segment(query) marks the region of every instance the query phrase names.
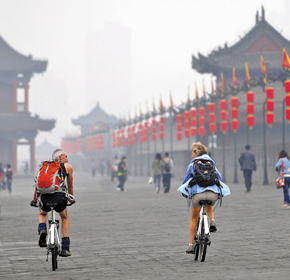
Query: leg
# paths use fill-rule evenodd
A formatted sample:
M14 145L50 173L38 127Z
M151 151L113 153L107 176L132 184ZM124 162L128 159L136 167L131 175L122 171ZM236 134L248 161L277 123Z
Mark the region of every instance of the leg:
M189 240L189 244L193 244L195 235L197 229L197 225L198 217L201 207L192 207L192 212L190 224L190 229L189 236L190 234Z
M248 173L249 181L249 190L251 190L252 182L252 172L254 171L250 170L248 171L249 175Z
M68 237L69 235L69 229L70 225L69 224L68 212L67 207L66 209L59 213L62 220L62 227L61 225L62 232L62 236L64 237Z
M47 212L40 210L39 217L39 219L38 232L40 236L39 237L39 246L41 247L45 247L47 246L46 242L47 230L46 224L47 220Z

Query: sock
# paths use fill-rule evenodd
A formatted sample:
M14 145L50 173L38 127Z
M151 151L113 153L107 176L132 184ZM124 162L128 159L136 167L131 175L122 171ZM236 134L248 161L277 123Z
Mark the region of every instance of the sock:
M70 241L69 237L63 237L62 240L62 246L63 250L64 248L68 250L69 250L70 246Z
M39 223L38 228L38 232L39 234L41 230L46 229L44 230L48 229L46 227L46 223Z

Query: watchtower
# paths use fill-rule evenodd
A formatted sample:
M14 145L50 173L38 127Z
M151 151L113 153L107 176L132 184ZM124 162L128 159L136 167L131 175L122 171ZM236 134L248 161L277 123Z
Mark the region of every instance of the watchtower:
M31 55L25 56L19 53L7 44L1 36L0 39L0 161L4 164L11 163L14 172L17 172L17 145L30 145L30 170L34 173L35 159L35 138L39 131L49 131L55 126L55 120L46 120L40 119L37 115L33 117L29 111L29 83L34 73L42 73L46 71L47 65L47 61L34 60Z

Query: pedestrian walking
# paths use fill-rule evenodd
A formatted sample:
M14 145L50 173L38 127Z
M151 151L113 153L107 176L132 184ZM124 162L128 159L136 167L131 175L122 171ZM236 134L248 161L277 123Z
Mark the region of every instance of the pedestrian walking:
M245 180L246 192L250 192L252 184L252 174L253 170L256 171L256 165L255 158L254 154L250 152L250 145L246 145L245 147L246 151L242 153L239 159L240 166L244 176Z
M7 164L7 168L5 176L6 176L6 180L8 188L9 195L13 194L12 193L12 187L11 189L12 184L13 172L11 168L11 165L9 164Z
M169 154L167 151L164 155L164 160L163 158L164 163L164 167L162 177L163 177L162 184L163 182L164 193L169 193L170 189L171 178L173 169L173 162L171 158L169 158Z
M127 168L126 161L127 163L127 158L124 156L121 161L118 165L118 175L119 185L117 187L118 190L122 192L124 191L124 184L126 180L127 176Z
M290 179L290 159L288 154L285 150L281 150L279 154L279 159L275 166L275 169L278 173L280 176L283 172L284 174L285 185L283 186L284 202L281 208L290 209L290 199L289 195Z
M157 153L154 160L153 159L151 171L151 175L153 178L154 185L156 193L159 193L160 189L160 185L161 179L163 173L164 167L164 161L163 161L160 153Z

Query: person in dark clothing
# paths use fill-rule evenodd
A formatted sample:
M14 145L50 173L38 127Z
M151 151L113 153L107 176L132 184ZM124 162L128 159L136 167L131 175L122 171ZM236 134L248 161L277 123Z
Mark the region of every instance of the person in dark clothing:
M12 191L11 184L12 186L12 182L13 172L11 168L11 166L9 163L7 166L6 176L8 189L9 195L11 195Z
M255 158L254 154L253 154L249 151L251 147L249 146L251 145L246 145L245 147L246 151L242 153L239 159L239 161L245 180L246 192L250 192L252 183L252 172L256 170L256 165Z
M123 157L121 161L118 165L118 174L119 186L118 184L117 189L123 192L124 190L124 184L126 180L127 176L126 177L127 171L127 165L126 167L127 158L125 157Z

